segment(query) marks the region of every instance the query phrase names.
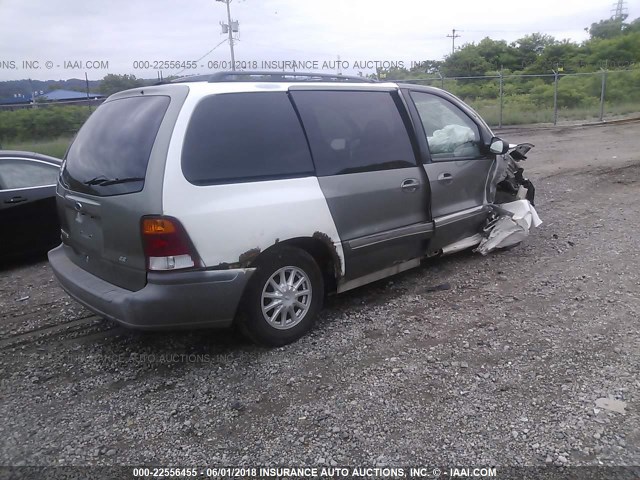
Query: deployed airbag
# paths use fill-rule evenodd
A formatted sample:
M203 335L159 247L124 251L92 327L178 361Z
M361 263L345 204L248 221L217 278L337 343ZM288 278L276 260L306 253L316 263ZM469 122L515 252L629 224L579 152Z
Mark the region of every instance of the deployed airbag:
M468 127L454 124L452 125L448 125L441 129L434 131L433 135L427 138L430 150L432 154L445 153L453 153L460 147L467 144L473 144L475 137L473 130Z

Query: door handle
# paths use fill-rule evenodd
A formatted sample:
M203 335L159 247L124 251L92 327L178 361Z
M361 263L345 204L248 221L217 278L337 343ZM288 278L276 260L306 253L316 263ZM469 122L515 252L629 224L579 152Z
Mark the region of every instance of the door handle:
M10 204L15 204L27 201L28 199L24 197L20 196L16 196L4 201L6 202L3 203Z
M420 182L416 179L407 179L402 182L401 187L402 190L408 192L414 192L418 190L420 186Z
M438 181L447 182L453 180L453 175L447 172L446 172L438 175Z

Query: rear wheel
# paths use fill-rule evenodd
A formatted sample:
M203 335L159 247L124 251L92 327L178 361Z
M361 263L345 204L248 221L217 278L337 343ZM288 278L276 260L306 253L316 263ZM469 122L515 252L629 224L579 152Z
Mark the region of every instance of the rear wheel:
M295 341L311 329L322 306L324 291L323 276L313 257L303 250L291 247L281 247L256 261L256 270L250 281L242 301L239 320L241 330L248 338L257 343L270 346L281 346Z

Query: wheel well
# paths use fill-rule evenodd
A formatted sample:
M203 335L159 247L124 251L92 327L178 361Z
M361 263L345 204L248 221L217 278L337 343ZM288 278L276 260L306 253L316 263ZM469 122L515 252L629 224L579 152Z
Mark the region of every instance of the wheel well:
M326 292L335 292L337 285L336 277L341 268L340 260L336 252L332 250L333 245L329 246L323 241L317 238L300 237L279 242L265 250L251 263L253 264L261 256L274 251L280 247L285 246L300 248L312 256L320 268L323 274Z

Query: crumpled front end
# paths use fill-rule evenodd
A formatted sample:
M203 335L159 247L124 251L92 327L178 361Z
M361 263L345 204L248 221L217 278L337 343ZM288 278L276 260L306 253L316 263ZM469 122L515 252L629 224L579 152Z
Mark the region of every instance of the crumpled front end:
M529 143L524 143L518 145L507 153L498 157L498 162L492 179L489 188L489 201L495 204L499 204L508 203L515 200L524 199L528 200L533 205L535 205L535 189L531 181L523 176L524 169L520 166L520 162L526 160L526 154L535 146Z
M491 211L481 231L469 237L464 238L446 246L442 249L441 254L446 255L470 248L475 246L474 252L485 255L494 250L507 248L519 244L528 236L532 228L536 228L542 223L534 207L535 195L535 189L531 181L524 177L520 163L526 159L526 154L535 146L527 143L512 145L508 152L498 156L495 168L488 187L488 200Z

